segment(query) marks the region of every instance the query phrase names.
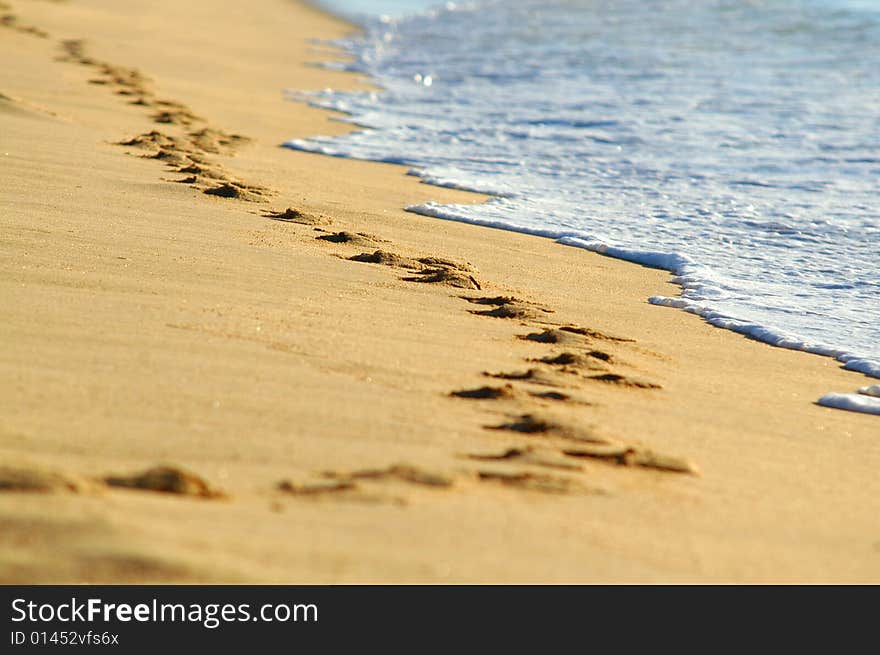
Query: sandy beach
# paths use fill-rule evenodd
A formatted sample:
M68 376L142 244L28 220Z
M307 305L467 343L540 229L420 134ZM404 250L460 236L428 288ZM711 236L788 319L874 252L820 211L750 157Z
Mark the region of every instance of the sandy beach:
M0 106L0 583L707 583L880 582L880 424L877 417L819 407L818 397L872 383L829 358L776 348L709 326L693 314L648 304L650 295L677 295L669 274L525 235L424 217L402 209L421 202L482 202L482 196L422 184L402 167L319 156L279 147L284 140L353 129L327 112L290 100L288 90L368 88L358 77L310 65L340 55L312 40L340 38L354 28L300 1L259 0L243 3L2 0Z

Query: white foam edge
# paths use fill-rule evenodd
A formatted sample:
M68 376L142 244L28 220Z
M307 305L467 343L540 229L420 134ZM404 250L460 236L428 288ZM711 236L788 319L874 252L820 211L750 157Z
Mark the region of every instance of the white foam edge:
M858 393L863 395L880 398L880 385L872 385L859 388Z
M828 393L820 398L817 402L820 406L875 415L880 415L880 398L876 398L862 394L848 393Z

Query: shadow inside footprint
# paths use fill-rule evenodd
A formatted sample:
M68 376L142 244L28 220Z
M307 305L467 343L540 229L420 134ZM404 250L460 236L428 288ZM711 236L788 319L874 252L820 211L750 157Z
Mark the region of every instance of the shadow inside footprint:
M661 385L640 379L612 373L607 373L588 377L588 379L621 386L630 388L651 389L661 389Z
M539 362L551 365L563 367L563 369L568 369L572 368L592 370L604 370L607 368L604 363L606 360L594 358L588 355L584 355L568 352L564 352L557 355L543 357L533 361Z
M473 389L454 391L449 395L462 398L475 399L501 399L512 398L515 394L512 385L508 384L500 387L485 386Z
M346 231L341 231L336 233L326 234L315 238L319 240L339 244L343 244L362 247L370 247L385 241L373 235L365 233L354 233Z
M531 368L526 371L516 372L502 372L496 373L484 372L483 375L497 379L521 381L543 386L563 387L567 386L558 374L554 375L536 368Z
M494 482L521 489L546 493L563 494L570 493L576 490L582 489L582 485L570 478L530 472L531 471L520 471L480 470L477 474L479 480L486 482Z
M442 284L458 288L467 289L481 290L481 285L473 275L455 270L444 268L421 270L417 275L403 278L404 281L437 284Z
M401 256L391 252L381 250L377 250L371 253L363 253L350 257L349 260L359 262L376 264L399 268L415 270L420 270L425 267L417 260L412 258Z
M469 459L480 461L515 461L522 464L576 471L583 470L580 465L574 464L561 453L547 449L539 449L532 447L514 447L500 453L478 454L469 454L465 456Z
M579 446L575 448L567 448L562 451L564 455L577 458L591 458L605 460L623 466L635 466L654 469L667 472L699 475L699 469L693 462L685 458L666 455L642 448L621 444L590 444Z
M480 310L471 310L471 314L506 319L534 320L540 318L542 313L553 313L550 309L509 296L479 297L462 296L463 299L472 304L484 305L492 307L492 309Z

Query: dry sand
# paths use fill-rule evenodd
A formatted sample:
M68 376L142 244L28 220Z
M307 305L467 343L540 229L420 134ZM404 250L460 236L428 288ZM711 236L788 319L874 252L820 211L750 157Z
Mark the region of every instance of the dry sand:
M423 185L399 167L319 157L277 147L286 138L350 129L323 112L285 99L284 89L357 88L359 79L307 65L329 55L309 39L339 37L351 27L290 0L192 1L7 0L0 39L0 271L0 581L8 583L84 582L880 582L880 420L814 405L827 391L852 391L866 381L830 359L773 348L709 326L693 315L647 304L650 294L676 294L668 275L532 237L409 215L401 207L422 201L479 202L481 197Z

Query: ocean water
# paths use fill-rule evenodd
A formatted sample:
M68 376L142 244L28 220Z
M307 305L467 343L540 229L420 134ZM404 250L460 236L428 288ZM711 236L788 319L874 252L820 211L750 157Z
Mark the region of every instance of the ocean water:
M343 112L361 129L346 136L289 141L288 147L331 155L405 164L430 183L488 192L494 197L484 205L419 205L407 209L421 214L543 235L571 245L671 271L682 286L682 297L654 297L649 301L697 313L712 323L778 345L837 357L848 368L880 376L880 2L846 0L489 0L425 9L429 3L406 0L333 0L330 7L360 22L365 32L341 43L355 58L346 68L366 74L384 91L375 93L339 93L328 90L308 97L310 102Z

